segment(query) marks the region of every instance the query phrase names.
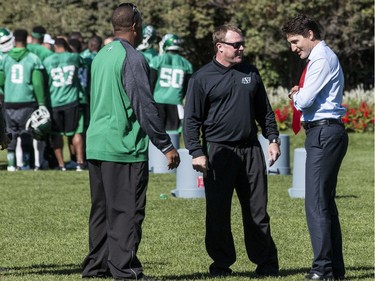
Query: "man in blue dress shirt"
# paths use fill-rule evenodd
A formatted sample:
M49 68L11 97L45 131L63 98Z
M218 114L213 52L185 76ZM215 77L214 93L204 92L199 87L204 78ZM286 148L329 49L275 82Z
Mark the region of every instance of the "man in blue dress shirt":
M334 52L330 49L322 38L321 29L319 23L308 16L301 14L283 24L282 30L290 44L292 52L297 53L301 59L307 60L307 65L298 86L294 86L290 92L289 97L293 102L296 109L302 113L301 120L306 133L305 149L307 154L306 163L306 191L305 200L306 218L311 240L314 257L311 269L305 279L312 280L344 280L345 270L342 251L342 239L337 207L335 201L337 178L340 167L348 146L348 136L342 123L341 116L345 115L345 109L342 105L344 82L343 72L338 59Z

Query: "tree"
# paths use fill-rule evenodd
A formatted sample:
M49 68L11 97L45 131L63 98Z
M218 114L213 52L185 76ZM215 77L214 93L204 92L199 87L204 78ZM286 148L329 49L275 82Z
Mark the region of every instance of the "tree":
M339 56L345 75L347 89L353 88L360 84L373 84L374 70L374 12L372 0L309 0L198 0L134 0L141 12L144 23L151 24L157 29L157 35L160 40L165 33L175 33L183 39L183 53L192 63L195 70L210 61L213 55L212 34L215 26L230 22L239 26L244 32L246 39L245 59L256 65L260 71L266 85L289 87L297 82L299 74L302 70L302 61L290 51L287 43L280 30L283 23L297 13L302 12L312 15L320 21L326 32L325 40ZM0 1L0 25L11 29L24 28L31 32L33 25L43 25L51 35L68 34L73 31L80 31L86 39L94 34L105 37L112 35L112 27L110 21L113 9L118 5L111 0L31 0L14 2Z

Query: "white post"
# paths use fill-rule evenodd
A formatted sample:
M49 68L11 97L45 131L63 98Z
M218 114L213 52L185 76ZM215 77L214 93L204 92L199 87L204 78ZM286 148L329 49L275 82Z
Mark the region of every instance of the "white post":
M166 158L164 154L153 145L150 140L149 145L149 171L153 173L176 173L176 169L168 170L168 163ZM169 135L174 146L177 150L179 147L179 134L177 133L169 134Z
M192 167L192 158L189 154L187 149L183 148L178 150L181 160L180 164L177 169L176 176L176 188L170 192L176 197L189 198L204 198L205 196L204 188L203 177L202 173L195 171Z
M306 152L305 148L296 148L294 151L293 177L293 186L288 190L290 198L305 198L305 170L306 156Z
M258 134L258 140L260 141L265 158L267 167L267 173L270 175L275 175L279 174L282 175L289 175L290 173L290 148L289 135L285 134L280 134L281 145L280 148L281 154L278 160L270 167L269 168L268 155L268 151L269 141L266 139L260 134L259 136Z

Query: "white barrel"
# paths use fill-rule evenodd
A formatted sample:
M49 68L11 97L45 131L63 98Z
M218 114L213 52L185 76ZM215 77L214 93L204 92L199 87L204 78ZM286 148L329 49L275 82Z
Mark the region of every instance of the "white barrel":
M180 164L177 169L176 176L176 189L171 191L172 195L176 197L189 198L204 198L205 196L204 186L203 179L203 174L194 170L192 167L192 158L189 154L187 149L183 148L178 150L181 160Z
M263 152L265 157L267 169L267 173L270 175L278 175L276 174L285 175L289 175L290 173L290 148L289 135L285 134L280 134L281 145L280 148L281 154L277 161L270 167L269 168L268 154L269 140L265 139L261 134L259 136L258 134L258 139L261 144Z
M149 143L149 154L148 152L149 160L149 171L152 173L176 173L176 169L169 170L168 167L168 162L164 154L152 144L151 140ZM169 135L171 139L172 143L177 150L179 147L179 134L177 133L170 133Z
M289 189L288 190L289 196L292 198L305 198L305 170L306 156L306 152L305 148L296 148L294 151L293 177L293 186Z

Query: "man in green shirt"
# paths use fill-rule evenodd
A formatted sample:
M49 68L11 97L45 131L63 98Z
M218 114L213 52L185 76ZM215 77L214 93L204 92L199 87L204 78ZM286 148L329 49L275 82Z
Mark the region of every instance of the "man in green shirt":
M44 37L46 33L46 29L44 27L40 26L35 26L32 31L31 36L33 41L29 44L27 44L27 49L38 56L42 61L53 53L51 50L43 46Z
M148 167L148 149L149 137L157 148L165 154L170 169L176 168L180 161L179 154L173 146L169 136L166 132L158 115L157 109L151 93L148 76L149 69L145 57L133 47L139 44L142 38L142 19L135 5L128 3L124 3L114 10L112 17L115 39L101 49L94 59L92 66L92 75L90 109L90 122L87 132L86 151L88 162L91 196L91 210L89 222L89 253L83 264L83 278L112 276L116 279L125 280L144 280L143 267L137 256L137 252L141 239L142 230L141 226L145 216L146 194L149 174Z
M59 166L59 170L65 170L65 164L63 156L63 135L67 136L69 144L72 145L77 157L77 171L81 171L84 164L83 154L84 147L82 134L83 132L83 124L79 124L82 114L79 99L83 90L78 77L79 68L83 66L83 60L79 54L68 52L69 46L65 39L58 37L55 41L55 53L44 60L44 64L48 78L49 91L52 111L52 130L51 141Z
M6 120L8 130L13 136L12 140L8 147L8 171L16 171L15 156L15 152L18 136L21 140L23 156L23 163L21 169L30 169L30 154L32 150L32 135L26 130L25 126L28 119L34 110L41 106L45 107L44 92L43 66L40 59L26 48L27 31L23 29L19 29L14 32L15 42L15 47L9 51L3 60L0 66L0 88L3 88Z
M141 51L143 55L144 55L147 62L149 63L153 57L157 56L158 54L157 50L153 47L154 42L155 44L156 36L156 29L151 25L145 25L144 24L142 33L143 35L142 43L137 46L137 50Z
M38 56L42 62L49 56L53 54L52 48L48 48L43 44L45 37L51 36L46 33L46 29L42 26L35 26L32 31L31 36L31 43L27 44L27 49ZM35 165L35 170L46 168L47 161L44 158L45 150L48 154L50 151L50 144L48 139L44 140L38 140L34 139L33 142ZM46 82L48 80L46 76L45 70L43 70L44 75L44 81ZM53 163L55 159L48 155L48 159ZM47 84L45 83L44 87L45 87L44 91L47 92L48 90ZM46 105L49 106L48 96L44 98L46 98ZM20 154L19 149L17 149L15 154Z
M159 113L164 123L166 130L170 133L178 133L181 131L181 127L183 116L183 100L185 96L188 81L193 71L191 63L180 54L182 40L176 34L168 34L163 37L164 41L162 45L163 53L151 59L150 64L151 73L150 74L150 79L151 87L153 90L154 98L157 104Z

